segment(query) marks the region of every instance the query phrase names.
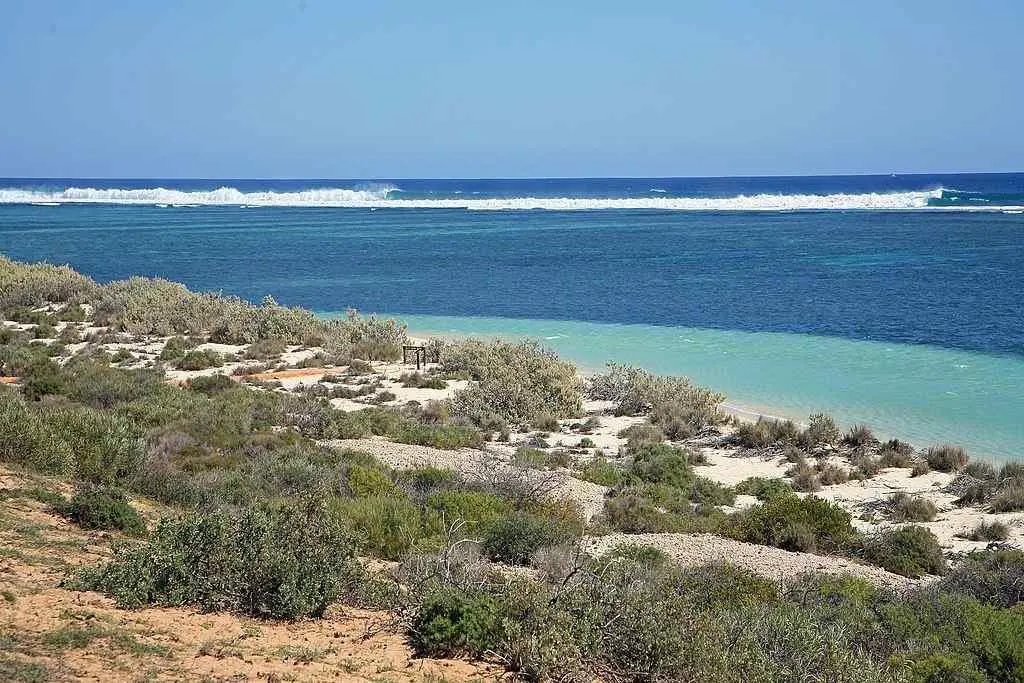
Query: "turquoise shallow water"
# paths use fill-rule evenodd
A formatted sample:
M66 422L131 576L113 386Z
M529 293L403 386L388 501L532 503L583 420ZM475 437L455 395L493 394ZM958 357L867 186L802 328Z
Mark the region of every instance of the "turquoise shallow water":
M657 373L685 375L727 394L729 404L749 410L801 419L813 412L829 412L846 425L865 421L881 436L905 438L920 447L947 441L964 446L973 456L995 460L1024 459L1024 425L1020 389L1024 384L1024 358L928 346L855 340L799 334L504 318L401 315L413 333L535 338L588 371L600 369L609 360L639 365Z

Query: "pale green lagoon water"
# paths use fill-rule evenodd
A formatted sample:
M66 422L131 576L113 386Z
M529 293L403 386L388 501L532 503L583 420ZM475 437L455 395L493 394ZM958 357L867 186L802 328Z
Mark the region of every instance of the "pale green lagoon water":
M725 393L732 407L802 420L812 412L829 412L846 425L865 422L881 436L902 438L922 447L941 442L959 443L974 456L993 460L1024 459L1024 358L920 345L860 341L813 335L527 319L401 315L413 334L539 339L562 356L576 362L585 371L599 370L608 360L633 364L661 374L685 375Z

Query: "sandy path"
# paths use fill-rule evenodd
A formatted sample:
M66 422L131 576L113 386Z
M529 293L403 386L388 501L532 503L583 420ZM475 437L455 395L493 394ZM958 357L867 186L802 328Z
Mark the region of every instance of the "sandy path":
M904 589L919 585L923 582L893 574L877 567L860 564L845 558L787 551L772 547L749 544L709 534L676 534L672 533L644 534L613 533L604 536L584 538L584 549L590 554L601 555L622 544L642 545L657 548L686 567L722 562L745 568L769 579L786 582L805 572L822 571L834 574L848 573L867 580L876 585Z
M391 442L381 437L328 441L331 446L368 452L390 467L397 469L405 469L424 465L453 470L470 480L478 478L483 468L497 468L512 471L513 467L508 461L508 454L495 451L483 451L472 449L445 450L424 446ZM607 487L577 479L567 473L558 471L550 472L535 471L537 477L551 476L556 482L551 495L556 498L572 500L578 504L587 519L591 519L601 512Z

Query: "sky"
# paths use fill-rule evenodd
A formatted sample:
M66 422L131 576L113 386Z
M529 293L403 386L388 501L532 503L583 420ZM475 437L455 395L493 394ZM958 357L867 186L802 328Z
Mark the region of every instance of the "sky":
M376 178L767 175L894 172L1024 171L1024 2L777 0L516 2L284 0L140 2L136 0L0 0L0 177Z

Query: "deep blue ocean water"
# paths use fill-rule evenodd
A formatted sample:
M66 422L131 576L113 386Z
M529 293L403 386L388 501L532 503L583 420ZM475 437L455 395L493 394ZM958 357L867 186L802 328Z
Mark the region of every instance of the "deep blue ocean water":
M829 409L848 422L868 419L882 431L928 441L954 439L996 458L1024 456L1024 248L1024 174L994 175L672 179L460 180L0 180L0 251L15 259L68 263L103 282L142 273L181 281L196 289L222 290L256 300L269 293L281 302L333 313L349 307L407 317L415 330L536 336L590 367L607 360L638 362L659 371L684 373L725 390L734 402L800 417L813 409Z

